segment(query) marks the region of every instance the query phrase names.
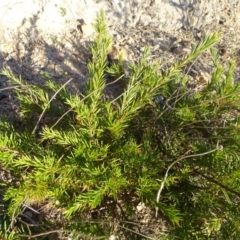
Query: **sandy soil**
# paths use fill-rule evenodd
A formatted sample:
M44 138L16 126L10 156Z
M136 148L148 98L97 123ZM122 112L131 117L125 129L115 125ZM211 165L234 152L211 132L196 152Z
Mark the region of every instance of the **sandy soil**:
M87 76L87 63L89 55L86 47L93 38L94 32L92 25L98 12L101 8L105 11L110 33L114 38L115 44L128 51L128 60L138 60L145 45L150 45L154 56L160 56L172 45L183 40L194 43L209 31L218 31L223 32L224 40L221 47L226 54L228 48L232 55L236 56L238 52L240 21L240 2L236 0L184 0L109 0L1 0L0 5L0 69L5 68L21 76L28 82L44 83L43 72L48 72L51 78L62 84L72 77L71 88L75 91L79 91L82 87ZM5 89L8 85L6 77L0 76L0 112L10 114L15 108L14 99L11 91ZM182 46L176 50L181 53Z

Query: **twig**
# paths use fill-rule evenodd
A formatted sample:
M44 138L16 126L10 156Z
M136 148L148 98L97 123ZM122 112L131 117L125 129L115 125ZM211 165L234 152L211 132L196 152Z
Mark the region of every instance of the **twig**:
M138 235L151 240L155 240L156 239L152 238L140 233L133 230L125 227L124 226L120 226L119 224L119 227L131 232L132 232Z
M62 115L54 124L51 128L53 128L60 122L62 118L74 109L74 107L72 107ZM92 92L86 96L82 99L81 98L81 102L82 102L89 97L99 90L100 89L96 89L96 90ZM111 85L115 83L121 79L124 75L124 74L122 75L118 78L112 82L111 82L105 85L107 86Z
M72 78L70 79L59 88L52 97L47 104L43 110L37 122L33 131L32 132L33 135L35 133L42 118L47 108L51 102L56 96L60 91L61 89L65 87L68 83L72 81L73 80Z
M161 193L163 189L168 176L168 174L170 170L175 164L184 159L190 158L197 157L209 154L218 150L219 150L218 144L217 147L214 149L203 153L195 154L190 155L181 157L176 160L168 167L163 180L161 183L157 196L156 200L157 202L158 204L161 196ZM158 214L158 206L156 209L156 218Z
M107 238L107 236L92 237L91 235L91 237L76 231L70 230L62 230L58 229L60 230L53 230L42 233L37 234L33 235L24 235L20 234L17 236L27 238L33 238L41 236L45 236L53 233L73 233L81 235L81 237L84 237L86 239L90 239L90 238L94 240L96 239L100 239Z
M17 154L21 153L15 150L10 149L6 147L1 147L1 150L6 151L10 153Z
M106 86L111 85L119 81L125 74L122 74L120 77L115 80L111 82L106 84Z
M19 214L17 218L18 220L19 221L23 223L28 226L35 226L35 227L39 225L32 219L27 215L23 213L22 213L20 214ZM30 224L22 220L20 217L26 218L30 223Z
M63 117L73 110L73 107L72 107L62 115L51 127L52 128L53 128L60 122Z
M8 87L0 89L0 91L9 90L10 89L14 89L19 87L21 86L14 86L12 87Z
M40 214L38 211L24 203L23 202L23 207L27 208L38 214Z
M215 184L224 189L237 196L240 197L240 192L235 191L235 190L228 187L229 186L224 185L217 180L210 176L208 176L204 174L197 170L194 170L194 172L206 179L210 182Z

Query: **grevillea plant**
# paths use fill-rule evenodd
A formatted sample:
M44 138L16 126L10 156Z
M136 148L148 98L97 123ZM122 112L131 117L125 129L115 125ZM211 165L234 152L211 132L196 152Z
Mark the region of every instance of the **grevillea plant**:
M220 65L217 53L213 46L219 39L218 33L205 38L193 47L189 55L179 60L163 72L159 71L162 62L151 64L146 60L150 53L147 48L138 64L130 64L126 74L122 62L108 65L107 57L112 41L108 34L103 13L98 15L95 27L97 35L90 48L92 58L88 65L89 77L86 81L86 89L79 94L72 94L67 87L71 80L61 85L47 78L46 84L42 87L24 82L21 78L16 77L9 71L3 70L2 74L7 76L15 91L20 107L15 122L9 122L2 117L0 124L0 166L10 171L16 181L7 185L4 196L7 206L6 214L12 222L5 232L12 228L16 232L16 236L25 235L16 231L13 220L18 219L23 212L23 205L34 206L47 203L63 213L61 231L71 231L76 238L86 236L107 238L112 234L130 239L135 239L131 234L138 236L138 232L127 225L128 219L136 220L136 206L141 202L156 212L157 218L166 218L168 231L164 238L169 239L234 239L239 233L240 168L239 153L240 149L239 120L239 104L240 88L233 78L234 62L230 62L229 69L225 69ZM207 84L200 91L194 91L188 84L188 79L181 70L207 49L211 49L214 66L213 73ZM117 84L122 81L122 92L113 98L106 96L106 88L112 84ZM93 223L86 217L95 210L102 208L106 218ZM49 227L45 224L41 231L48 233ZM160 239L160 234L149 239ZM139 239L145 238L143 233Z

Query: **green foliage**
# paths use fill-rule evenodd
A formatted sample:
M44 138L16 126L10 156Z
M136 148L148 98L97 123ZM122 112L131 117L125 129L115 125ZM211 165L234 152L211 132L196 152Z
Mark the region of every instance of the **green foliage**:
M5 200L9 200L8 214L13 220L21 213L23 204L34 205L48 201L50 205L59 202L59 206L68 221L64 228L90 235L109 236L112 229L105 224L82 221L89 211L104 207L109 222L113 220L119 205L126 218L134 218L136 205L143 201L149 208L156 209L168 220L169 239L199 239L234 239L239 233L239 209L238 205L240 196L239 172L239 104L240 86L233 81L234 62L230 62L229 69L225 70L219 63L216 50L212 47L219 39L218 33L205 37L197 46L193 47L190 54L162 73L158 71L160 63L154 65L148 64L149 49L146 49L142 58L138 64L131 64L128 76L124 76L125 85L123 91L114 100L108 100L105 95L107 73L117 78L124 72L122 66L112 65L107 67L107 56L112 39L108 36L103 13L97 17L96 27L97 35L91 47L92 59L88 66L90 76L84 92L77 96L67 90L66 85L60 86L49 79L45 73L46 84L43 88L27 83L5 70L1 73L8 77L13 85L21 107L21 112L18 117L24 127L20 128L2 119L0 123L0 165L9 170L18 180L18 184L12 184L5 193ZM201 90L196 91L188 86L188 79L182 75L182 69L210 47L215 67L210 81Z

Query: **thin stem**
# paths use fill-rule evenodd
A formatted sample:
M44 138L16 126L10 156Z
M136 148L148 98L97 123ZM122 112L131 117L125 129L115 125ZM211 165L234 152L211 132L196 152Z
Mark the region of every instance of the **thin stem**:
M182 160L189 158L197 157L206 155L214 152L220 149L219 148L217 145L217 148L214 149L203 153L189 155L187 156L183 156L174 161L169 167L168 167L163 180L161 183L157 196L156 200L157 202L158 204L161 196L161 194L163 189L168 176L168 174L171 168L177 163ZM158 213L158 208L156 208L156 218Z
M62 115L55 123L51 128L53 128L60 122L62 118L74 109L74 107L72 107ZM95 90L86 96L82 99L81 98L81 102L82 102L89 97L99 90L100 89L97 89ZM122 75L118 78L112 82L107 84L106 85L106 86L111 85L115 83L121 79L124 75L124 74Z
M240 193L232 189L225 185L224 185L217 180L212 177L206 175L197 170L194 170L194 172L206 179L210 182L215 184L216 185L217 185L222 188L239 197L240 197Z
M26 238L30 239L31 238L41 237L39 236L44 236L54 233L69 233L73 234L73 233L77 234L85 239L94 239L92 240L99 239L104 239L102 238L106 239L107 237L108 236L103 236L95 237L91 236L91 237L76 231L70 230L62 230L58 229L60 230L56 230L46 231L46 232L33 235L24 235L20 234L17 236Z
M61 89L65 87L68 83L72 81L73 80L72 78L70 79L59 88L54 94L45 107L42 112L37 122L33 131L32 132L33 135L35 133L42 118L47 108L52 101L60 91Z
M20 88L20 86L15 86L11 87L8 87L0 89L0 91L8 90L11 89Z
M130 229L122 226L119 226L119 227L131 232L132 232L138 235L151 240L155 240L156 239L152 238L140 233Z

